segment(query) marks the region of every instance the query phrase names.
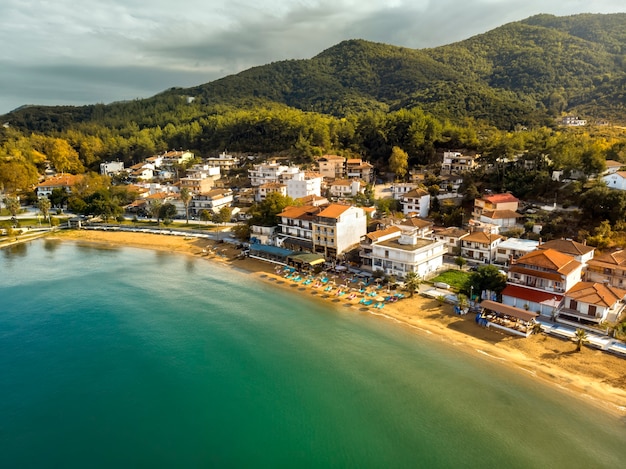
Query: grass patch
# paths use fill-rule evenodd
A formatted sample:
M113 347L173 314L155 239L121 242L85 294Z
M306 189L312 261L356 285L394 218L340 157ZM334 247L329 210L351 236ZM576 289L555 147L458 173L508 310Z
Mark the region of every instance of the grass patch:
M469 277L471 273L465 271L459 270L448 270L443 272L431 280L431 282L441 282L446 283L455 289L461 289Z

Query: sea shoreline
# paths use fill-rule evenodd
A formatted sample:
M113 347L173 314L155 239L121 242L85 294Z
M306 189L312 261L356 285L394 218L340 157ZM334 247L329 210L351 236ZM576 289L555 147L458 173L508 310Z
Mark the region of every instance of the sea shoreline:
M475 324L471 317L454 315L452 307L418 295L385 305L383 310L361 305L358 297L348 301L347 297L328 294L320 288L314 288L315 283L306 286L288 280L275 271L275 265L258 260L238 257L239 252L230 245L204 239L143 233L99 231L93 230L73 230L56 232L45 239L99 244L110 247L134 247L185 254L226 265L278 288L308 293L306 301L319 301L333 306L339 312L373 315L395 323L416 333L441 342L478 359L489 360L496 364L551 385L567 394L621 418L626 416L626 360L586 346L581 353L574 352L575 343L542 334L525 338L509 336L493 330L482 328Z

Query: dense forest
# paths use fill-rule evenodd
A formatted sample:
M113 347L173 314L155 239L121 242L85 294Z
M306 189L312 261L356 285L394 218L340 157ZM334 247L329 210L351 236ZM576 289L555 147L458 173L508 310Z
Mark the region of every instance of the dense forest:
M409 167L426 167L437 162L443 150L454 149L480 154L482 162L493 171L468 175L465 189L470 195L485 188L513 191L518 197L550 200L557 194L561 201L578 205L588 192L592 201L603 191L580 182L563 189L551 179L552 172L598 174L608 158L626 163L626 138L621 124L626 123L626 14L601 15L588 14L563 17L540 15L509 24L460 42L436 48L417 50L358 40L345 41L308 60L290 60L265 65L192 88L172 88L150 98L126 102L80 106L26 106L1 117L0 138L0 188L9 193L25 191L37 181L48 163L61 172L98 171L100 162L118 160L130 165L169 149L188 149L204 158L226 150L231 153L290 157L300 164L312 164L315 156L332 153L362 157L376 166L378 174L385 173L393 147L407 152ZM558 127L556 118L567 113L579 115L592 125L573 129ZM607 219L615 226L622 216L621 209L606 213L586 208L596 224ZM607 121L611 125L595 126L598 120Z

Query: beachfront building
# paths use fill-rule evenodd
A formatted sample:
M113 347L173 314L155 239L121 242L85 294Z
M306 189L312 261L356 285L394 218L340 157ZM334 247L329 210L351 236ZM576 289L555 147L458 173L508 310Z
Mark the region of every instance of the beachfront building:
M327 258L336 258L358 244L361 238L366 232L366 217L364 212L361 208L348 205L336 204L331 204L327 206L313 206L287 207L279 214L280 220L277 235L276 245L295 251L308 251L322 254Z
M224 207L231 207L233 200L233 192L229 189L214 189L209 191L193 195L192 199L189 205L189 214L195 217L199 216L202 210L207 210L212 213L217 213Z
M477 165L474 156L464 155L462 153L453 151L444 151L441 170L441 174L445 175L448 174L457 174L474 169Z
M365 190L365 184L361 181L357 180L339 179L335 179L328 187L330 196L336 198L344 198L353 197L360 193L363 193Z
M470 261L485 263L492 263L495 258L495 254L498 246L504 239L502 236L491 233L478 231L469 234L460 240L461 256Z
M515 335L526 337L532 334L538 314L534 312L490 300L485 300L480 303L481 311L480 316L475 320L481 325L500 330Z
M367 232L367 221L365 213L362 208L349 205L337 204L332 204L323 208L316 216L313 225L313 231L312 235L313 245L313 252L322 254L327 258L336 258L358 245L362 236Z
M286 195L294 199L297 199L309 196L321 196L321 187L323 178L319 173L310 171L300 171L292 176L290 179L285 182L286 186Z
M516 238L508 238L500 243L497 247L494 259L494 263L504 265L508 265L513 261L537 249L539 245L539 241Z
M306 205L302 206L288 206L277 216L280 218L277 233L276 244L281 247L295 251L313 251L313 225L316 215L321 211L320 207L312 205Z
M596 282L579 282L566 292L561 306L558 311L558 316L559 322L572 322L587 325L597 325L605 321L616 322L621 316L624 310L626 297L626 290Z
M284 196L288 195L287 194L287 186L284 184L276 182L272 182L268 183L265 183L258 186L255 195L255 202L261 202L265 201L268 195L272 193L278 193Z
M83 179L82 175L63 174L51 177L40 183L36 187L36 194L38 198L50 196L55 189L59 189L63 190L69 194L72 191L72 187Z
M360 246L361 268L372 272L381 271L388 275L392 275L404 278L408 272L415 272L424 279L441 267L443 263L443 257L447 250L444 242L425 238L418 236L419 229L406 226L393 225L381 230L369 233L362 237Z
M461 254L461 240L469 235L469 231L456 227L449 227L447 228L439 227L433 230L433 237L435 240L442 241L445 243L448 254L457 256Z
M572 257L552 249L541 249L527 254L512 262L509 268L506 286L502 293L502 303L536 312L546 316L553 316L563 298L564 293L576 284L581 281L583 264Z
M346 160L342 157L337 155L325 155L317 159L319 171L323 178L334 179L343 178L345 174L344 164Z
M562 253L569 255L573 257L584 266L594 257L595 249L594 247L574 241L570 239L555 239L538 245L538 249L553 249Z
M403 214L407 215L414 214L425 219L428 216L430 208L430 203L431 195L424 189L420 188L416 188L403 195L401 201Z
M592 259L587 262L585 277L587 281L604 283L613 287L622 288L626 288L626 250L618 250L618 251L606 253Z

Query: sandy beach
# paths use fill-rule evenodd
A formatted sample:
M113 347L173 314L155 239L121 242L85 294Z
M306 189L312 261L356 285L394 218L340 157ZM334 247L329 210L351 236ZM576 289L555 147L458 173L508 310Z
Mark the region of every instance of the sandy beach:
M585 346L581 352L577 353L573 342L541 334L525 338L510 336L491 329L484 329L475 324L473 315L462 316L454 315L451 306L417 295L386 304L382 310L358 303L363 296L351 291L341 296L336 294L337 288L328 291L314 280L306 286L284 278L283 274L276 272L275 265L258 260L238 257L239 252L231 245L202 239L139 233L82 230L58 232L51 236L57 239L79 242L99 243L112 246L127 246L182 253L202 258L208 261L225 263L260 280L270 282L278 288L295 289L317 301L323 301L343 313L379 315L382 320L394 321L403 327L411 328L415 333L449 344L461 353L473 355L477 358L493 361L494 366L504 366L535 379L554 385L572 396L622 417L626 417L626 359L622 358ZM338 285L342 278L336 278ZM356 294L352 299L350 293Z

